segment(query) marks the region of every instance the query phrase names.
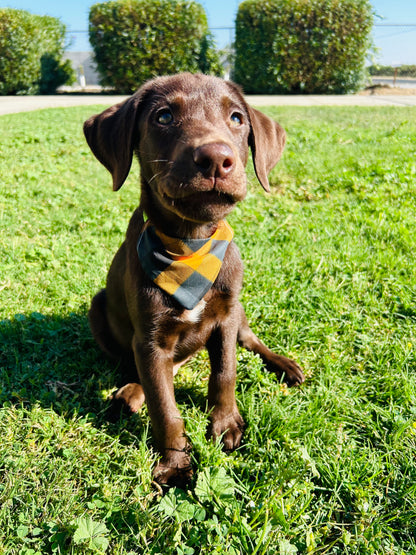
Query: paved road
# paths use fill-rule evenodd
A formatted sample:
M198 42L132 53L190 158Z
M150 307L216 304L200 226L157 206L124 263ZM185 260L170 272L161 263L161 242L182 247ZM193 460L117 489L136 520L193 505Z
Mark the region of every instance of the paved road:
M416 95L319 95L263 96L247 95L246 97L249 103L255 106L315 106L319 105L336 106L416 106ZM82 105L97 105L110 106L126 98L125 96L96 95L56 95L54 96L0 96L0 115L20 112L31 111L44 108L67 107Z

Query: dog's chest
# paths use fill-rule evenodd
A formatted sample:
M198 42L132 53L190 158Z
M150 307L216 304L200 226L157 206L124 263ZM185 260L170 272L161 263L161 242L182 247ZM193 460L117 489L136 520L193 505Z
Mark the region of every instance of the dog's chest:
M187 323L193 323L195 324L201 321L206 306L206 302L203 298L192 310L185 310L180 317L180 320Z

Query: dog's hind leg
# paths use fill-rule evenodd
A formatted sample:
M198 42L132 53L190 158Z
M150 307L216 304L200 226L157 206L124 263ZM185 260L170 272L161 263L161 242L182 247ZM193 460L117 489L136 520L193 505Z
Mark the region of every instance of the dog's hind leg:
M108 412L108 418L112 421L118 420L121 412L129 414L138 412L142 406L145 400L143 388L139 383L139 378L135 364L133 352L125 352L114 337L111 331L106 312L106 292L103 288L92 300L91 307L88 315L91 330L94 338L102 350L109 358L118 362L120 367L120 387L111 397L112 402Z
M295 361L281 355L276 354L263 344L260 340L254 333L249 326L243 307L241 306L240 324L237 338L239 345L259 355L268 371L274 373L280 379L281 379L290 386L302 384L305 379L301 369Z
M106 310L106 290L102 289L92 300L88 316L90 327L94 338L104 353L110 358L114 360L120 360L123 354L121 347L112 334L108 321Z

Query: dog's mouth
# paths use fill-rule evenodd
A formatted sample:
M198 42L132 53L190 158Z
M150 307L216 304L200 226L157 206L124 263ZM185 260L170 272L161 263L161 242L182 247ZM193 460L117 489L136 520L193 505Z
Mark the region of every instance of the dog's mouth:
M208 191L200 191L173 197L165 192L163 193L162 202L167 209L181 218L188 221L203 223L204 222L216 221L223 218L229 214L233 209L238 200L234 195L213 190Z
M159 186L159 194L171 205L179 205L183 206L187 205L195 207L202 206L222 206L227 207L232 206L244 199L246 192L245 180L241 178L236 183L235 180L228 180L215 177L205 178L198 176L197 178L183 183L175 183L168 180Z
M228 206L236 204L239 199L232 194L219 191L213 189L208 191L189 192L178 195L171 196L165 192L163 193L163 197L167 203L173 206L176 205L187 205L185 204L193 205L197 204L201 206L206 205L221 205Z
M152 194L159 205L170 213L185 221L203 223L217 221L227 216L233 209L237 203L243 200L246 194L246 184L245 173L234 172L233 178L222 178L218 177L208 178L198 174L190 177L185 176L184 181L176 179L171 175L166 176L162 179L154 180L151 185Z

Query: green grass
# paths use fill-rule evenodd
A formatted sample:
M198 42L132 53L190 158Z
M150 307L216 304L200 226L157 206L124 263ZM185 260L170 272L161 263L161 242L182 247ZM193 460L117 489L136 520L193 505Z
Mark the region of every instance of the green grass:
M110 177L90 153L81 133L82 121L97 109L86 107L1 116L0 171L1 175L0 224L0 554L68 553L257 554L331 553L362 554L416 553L416 393L415 389L416 303L416 122L413 108L272 108L265 110L285 125L289 141L283 159L271 175L272 195L263 194L250 167L250 194L230 217L247 268L242 299L254 329L275 350L297 358L309 377L302 388L289 390L264 373L257 358L239 350L237 397L247 428L241 448L229 455L205 438L207 419L204 409L209 368L207 355L201 352L176 378L177 397L193 447L195 479L187 492L174 489L162 498L152 484L151 469L158 455L152 450L152 433L146 408L138 416L111 425L105 421L106 400L114 385L114 369L102 357L90 335L86 318L90 297L103 285L109 263L123 236L130 215L138 202L138 166L120 193L111 192Z

